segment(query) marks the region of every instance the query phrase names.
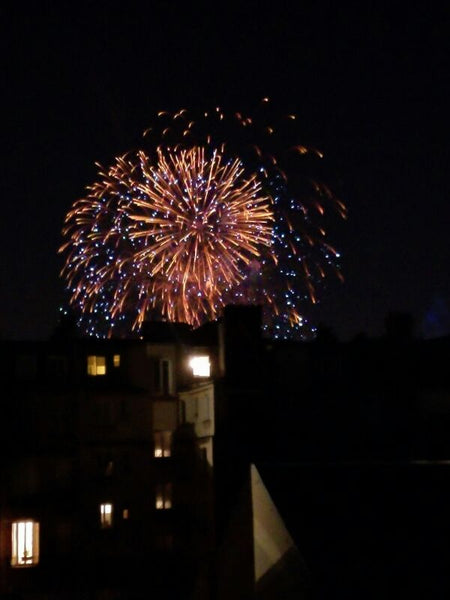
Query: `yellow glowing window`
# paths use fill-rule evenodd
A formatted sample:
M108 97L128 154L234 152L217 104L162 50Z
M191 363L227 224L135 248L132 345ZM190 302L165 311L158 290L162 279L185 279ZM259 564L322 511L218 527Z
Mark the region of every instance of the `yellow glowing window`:
M204 377L210 377L210 362L208 356L197 356L191 358L189 364L193 372L193 376Z
M171 451L172 431L154 431L154 457L158 458L163 457L170 457Z
M114 356L113 354L113 364L115 368L120 367L120 356L119 354L115 354Z
M105 503L100 505L100 523L102 528L108 528L112 527L113 507L112 503Z
M87 371L88 375L94 376L101 375L106 375L106 356L99 356L91 355L87 357Z
M14 567L24 567L36 565L39 561L39 523L32 520L12 522L12 548L11 565Z
M123 508L122 515L123 519L125 520L129 519L129 509L125 508L124 510Z
M156 498L155 505L156 509L160 510L164 510L172 508L172 483L163 483L156 486Z

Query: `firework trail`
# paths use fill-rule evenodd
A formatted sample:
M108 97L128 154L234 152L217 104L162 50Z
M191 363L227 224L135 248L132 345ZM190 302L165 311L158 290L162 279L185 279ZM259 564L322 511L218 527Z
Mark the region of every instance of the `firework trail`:
M195 119L185 110L159 113L155 124L144 133L144 145L138 150L118 158L109 169L100 171L98 181L88 188L86 196L75 203L66 218L60 252L67 253L62 275L67 283L71 304L80 315L79 322L87 334L99 336L138 333L146 317L183 322L196 326L220 316L222 308L229 303L257 303L263 305L265 334L277 338L307 338L313 328L304 317L305 305L316 302L316 292L330 267L340 276L337 252L326 241L322 221L325 213L332 206L345 218L345 207L326 186L309 176L301 176L297 160L308 158L321 159L320 151L293 143L286 150L280 142L290 139L294 115L288 115L275 125L264 116L246 117L239 113L227 115L218 108Z

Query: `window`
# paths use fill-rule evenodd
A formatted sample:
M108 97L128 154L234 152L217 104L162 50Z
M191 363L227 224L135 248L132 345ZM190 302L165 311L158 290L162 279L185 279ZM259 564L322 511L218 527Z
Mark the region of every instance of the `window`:
M155 507L159 510L163 510L172 508L172 483L163 483L156 486L156 498Z
M98 473L105 477L109 477L113 476L115 469L115 463L112 457L108 452L108 454L104 453L99 453L96 457L97 461Z
M122 516L124 520L128 520L129 518L129 510L128 508L124 508L122 512Z
M65 357L61 356L48 356L47 361L47 374L52 377L64 377L67 373L67 362Z
M32 520L25 520L23 521L17 521L12 523L12 548L11 565L14 567L24 567L36 565L39 561L39 523Z
M106 356L97 356L91 355L87 357L87 372L89 376L106 375Z
M162 358L164 359L157 359L155 363L154 372L154 387L155 391L163 394L168 395L171 391L171 381L172 377L171 370L171 363L170 359Z
M102 528L108 528L112 527L113 505L110 503L104 503L100 505L100 523Z
M197 356L191 358L189 364L193 372L193 375L199 377L210 377L210 362L208 356Z
M120 356L119 354L115 354L114 356L113 354L113 364L115 368L121 367L120 366Z
M168 394L170 390L170 364L169 360L163 359L160 364L161 372L161 390L163 394Z
M155 431L153 435L154 435L154 457L158 458L163 457L171 457L171 451L172 431Z
M106 477L110 477L113 475L114 469L114 461L110 460L106 462L105 469L104 473Z
M169 551L173 549L174 542L173 535L174 534L167 533L165 534L160 534L155 536L155 545L158 549L159 550L165 551Z

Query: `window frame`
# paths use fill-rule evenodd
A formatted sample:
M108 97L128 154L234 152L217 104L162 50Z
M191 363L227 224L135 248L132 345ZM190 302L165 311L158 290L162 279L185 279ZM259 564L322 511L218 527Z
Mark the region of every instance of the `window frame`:
M100 525L101 529L111 529L113 526L113 519L114 507L112 502L103 502L99 504L100 518ZM109 510L106 509L109 507Z
M172 444L172 438L173 432L170 430L157 430L153 432L153 439L154 443L153 454L154 458L167 458L171 456Z
M39 564L39 548L40 526L39 522L34 519L28 518L24 519L18 519L11 522L11 559L10 563L12 568L26 568L33 567ZM27 554L31 549L31 555Z
M102 355L87 355L87 375L91 377L98 376L105 376L107 373L107 365L106 356Z
M173 486L171 482L165 482L156 484L155 493L155 510L168 510L172 509L173 505Z

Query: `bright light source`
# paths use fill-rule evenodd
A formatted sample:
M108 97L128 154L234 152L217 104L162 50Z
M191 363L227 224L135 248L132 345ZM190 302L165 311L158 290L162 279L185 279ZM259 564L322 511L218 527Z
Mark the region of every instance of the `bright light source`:
M12 548L11 565L14 567L20 567L31 566L37 564L39 560L39 523L30 520L28 521L20 521L12 523Z
M112 516L113 508L112 504L108 503L105 503L100 505L100 521L102 528L107 528L112 527Z
M189 364L192 369L194 376L203 377L210 377L211 364L210 366L209 356L197 356L191 358Z
M87 357L87 369L88 375L94 376L101 375L106 375L106 357L92 355Z

